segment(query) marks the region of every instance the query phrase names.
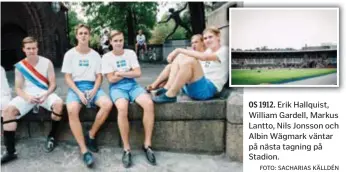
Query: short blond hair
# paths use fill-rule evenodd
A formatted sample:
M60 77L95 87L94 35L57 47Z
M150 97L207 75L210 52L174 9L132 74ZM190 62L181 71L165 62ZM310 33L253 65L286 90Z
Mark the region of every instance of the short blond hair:
M79 25L75 26L75 32L76 36L78 33L77 33L80 28L86 28L89 32L90 35L91 30L89 26L85 24L77 24Z
M202 34L196 34L192 36L191 39L191 40L195 37L196 37L201 41L203 42L203 38Z
M220 35L220 31L217 27L213 26L209 26L211 27L207 27L203 32L204 35L206 32L212 32L214 35L219 36Z
M109 41L110 40L112 40L115 36L122 35L123 35L123 32L122 32L118 30L112 30L110 33Z
M38 46L38 43L36 39L34 37L28 36L29 37L25 37L22 41L22 46L24 49L25 44L32 43L36 43Z

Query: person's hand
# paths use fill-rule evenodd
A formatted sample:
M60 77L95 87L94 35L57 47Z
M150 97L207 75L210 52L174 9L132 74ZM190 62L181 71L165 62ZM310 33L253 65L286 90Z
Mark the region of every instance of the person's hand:
M26 101L30 102L32 104L36 104L40 103L40 101L38 97L30 95L28 95L26 99Z
M84 93L83 92L79 92L78 95L81 101L84 105L87 105L88 101L84 95Z
M98 89L94 89L96 88L92 89L89 93L89 96L90 100L89 101L93 99L96 94Z
M175 58L178 54L177 48L176 50L172 51L167 57L167 59L168 63L172 63Z
M38 97L40 105L41 104L44 102L45 102L45 101L48 97L49 96L47 92Z

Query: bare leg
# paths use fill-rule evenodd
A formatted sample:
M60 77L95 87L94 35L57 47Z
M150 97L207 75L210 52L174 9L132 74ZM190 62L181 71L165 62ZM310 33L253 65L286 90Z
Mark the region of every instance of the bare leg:
M171 66L168 80L165 86L163 87L168 90L171 86L175 80L176 77L179 70L179 62L178 64L180 57L179 55L172 63Z
M151 146L152 133L154 125L154 106L153 102L151 98L148 94L142 94L135 100L143 109L143 123L145 134L144 146L146 147Z
M7 106L7 108L5 108L3 115L2 113L3 119L4 122L12 120L15 120L17 115L19 114L19 112L17 108L13 106ZM3 130L6 131L16 131L17 127L17 122L11 122L9 123L3 124Z
M95 104L100 107L100 108L96 116L95 122L94 122L90 131L89 130L89 135L91 139L94 139L96 135L100 128L107 118L108 117L113 105L111 101L108 97L104 96L103 96L99 98L100 99L96 101Z
M170 97L174 97L178 94L180 90L185 84L194 82L201 78L204 75L203 70L199 62L195 59L191 57L185 57L184 60L180 60L179 63L179 70L177 75L174 81L171 86L166 93L167 96Z
M129 104L128 100L124 99L125 98L121 98L117 100L116 99L115 105L118 111L118 125L120 132L121 137L123 142L123 146L124 150L130 150L129 138L129 134L130 128L129 130L128 112L128 104Z
M146 89L157 89L160 85L160 84L168 79L170 74L171 68L171 64L168 64L164 69L159 75L153 83L148 86L151 87Z
M81 105L77 102L73 102L69 104L67 104L67 108L69 120L69 124L72 132L80 148L81 153L83 154L87 152L87 149L84 138L82 127L79 117L79 113L81 109Z
M136 43L135 48L136 54L138 54L138 43Z

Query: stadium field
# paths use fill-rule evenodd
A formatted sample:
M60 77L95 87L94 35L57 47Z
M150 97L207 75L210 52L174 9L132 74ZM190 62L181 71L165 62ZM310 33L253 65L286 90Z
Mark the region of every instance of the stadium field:
M337 72L337 68L330 68L318 69L314 68L316 69L255 69L251 70L247 69L233 69L232 72L232 85L248 85L269 84L278 84L297 80L302 79L318 76L324 75Z

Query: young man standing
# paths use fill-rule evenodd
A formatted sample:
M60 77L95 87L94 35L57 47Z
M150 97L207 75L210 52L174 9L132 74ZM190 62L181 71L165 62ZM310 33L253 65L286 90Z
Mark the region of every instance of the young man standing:
M15 147L15 133L17 126L16 120L27 114L35 106L41 106L53 113L51 114L52 120L52 128L48 136L45 147L46 151L49 152L53 150L55 146L55 139L58 126L61 117L63 106L63 101L54 92L56 85L54 69L52 62L46 58L38 55L38 41L32 37L26 37L22 42L23 50L26 56L26 57L15 65L15 89L18 96L13 99L8 105L2 114L3 118L4 139L7 152L2 156L1 161L3 163L10 161L17 158Z
M112 51L104 55L102 59L102 71L106 76L110 84L110 96L118 111L118 124L124 148L122 160L123 164L126 168L131 166L132 162L131 155L131 150L129 140L129 135L128 106L130 102L135 102L143 108L143 123L145 134L145 139L143 145L143 149L149 162L154 165L157 163L151 145L151 141L154 124L154 104L150 97L146 92L134 79L141 76L141 71L135 51L123 48L124 44L124 36L122 32L118 31L111 31L110 42L113 48Z
M89 167L93 166L94 160L93 155L88 150L88 149L94 152L98 151L95 139L96 135L100 128L107 118L110 111L113 105L109 97L99 88L102 82L101 65L101 59L100 55L89 47L90 32L90 28L85 25L81 24L76 27L76 37L78 41L78 45L68 51L65 55L62 68L62 72L65 73L65 81L70 88L69 89L67 94L66 101L70 127L75 138L80 148L83 158L84 163ZM95 122L90 130L83 135L82 127L79 116L80 111L82 106L81 103L85 105L96 105L100 108L96 116Z

